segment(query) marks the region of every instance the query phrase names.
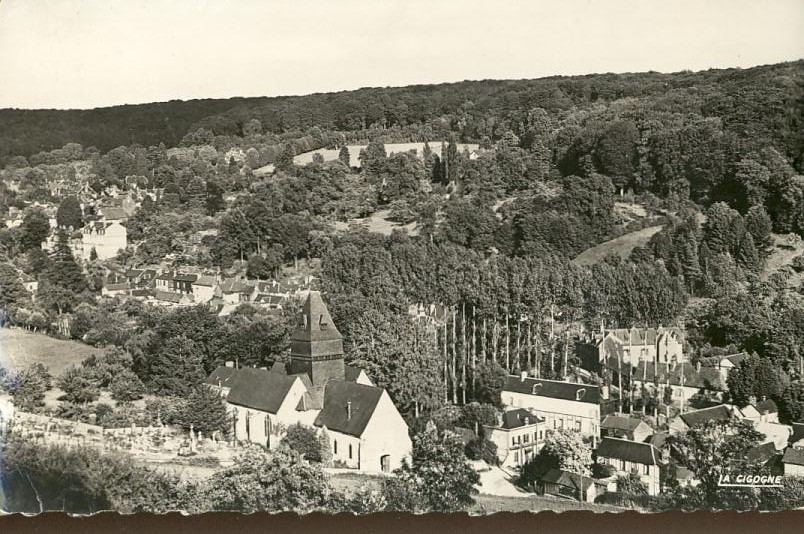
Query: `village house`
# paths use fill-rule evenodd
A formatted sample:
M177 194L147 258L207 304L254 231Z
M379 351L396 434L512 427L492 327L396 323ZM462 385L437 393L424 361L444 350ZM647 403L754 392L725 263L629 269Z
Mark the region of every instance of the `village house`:
M219 367L206 380L207 385L221 392L234 418L234 432L237 440L258 443L270 449L278 445L287 427L297 423L317 429L329 436L334 464L369 472L389 472L401 466L403 459L409 457L412 446L407 425L384 389L375 387L364 373L345 364L341 336L334 324L318 292L310 292L291 340L291 360L287 366L277 362L270 369Z
M527 408L543 419L545 431L564 428L577 431L586 437L600 438L600 417L614 411L614 405L602 398L601 388L595 385L575 383L529 377L524 372L519 376L507 376L501 392L502 405L513 408Z
M688 430L698 425L711 421L727 422L735 418L739 418L739 413L733 406L724 404L698 410L689 411L681 414L670 422L669 426L670 434L673 435L683 434Z
M652 445L624 439L606 437L602 439L595 452L597 463L613 466L619 476L626 476L633 473L639 475L641 481L646 485L649 495L657 495L660 491L660 463L661 455Z
M142 288L149 287L156 277L158 272L154 269L128 269L125 274L126 281L133 287Z
M544 428L539 428L540 422L538 416L523 408L504 411L499 418L498 424L493 426L484 425L485 437L497 446L497 454L502 466L508 468L519 468L533 458L538 452L544 440Z
M606 484L588 476L584 476L580 474L554 468L543 475L539 481L540 488L544 494L570 498L587 502L593 502L597 496L606 492Z
M796 446L800 448L804 448L804 423L793 422L791 426L792 427L792 431L788 441L789 446Z
M657 328L640 328L605 330L594 334L589 338L577 345L576 350L583 363L584 367L592 371L596 371L594 362L601 364L612 358L626 364L635 365L639 362L648 362L664 364L679 363L687 360L683 352L683 332L677 328L665 328L661 326Z
M36 279L25 273L20 272L19 278L20 282L29 294L34 294L38 289L38 282Z
M601 425L601 436L608 437L621 438L639 442L644 442L653 434L653 430L650 426L640 419L613 414L605 417Z
M789 447L784 453L782 458L782 462L784 469L784 475L789 476L798 476L800 477L804 476L804 448Z
M724 394L728 389L725 376L721 371L713 367L702 366L700 362L695 364L685 363L661 364L657 365L651 362L639 362L636 366L622 367L624 376L628 376L638 390L644 387L653 392L658 389L659 396L663 397L666 389L671 390L671 398L673 403L680 406L688 406L691 400L695 397L715 402L723 400ZM606 361L606 367L612 374L617 374L620 368L619 363L613 358Z

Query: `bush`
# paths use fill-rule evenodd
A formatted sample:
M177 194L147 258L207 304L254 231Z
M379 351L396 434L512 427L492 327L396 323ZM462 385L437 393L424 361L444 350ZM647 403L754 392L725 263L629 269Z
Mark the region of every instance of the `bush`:
M137 400L143 397L145 389L143 384L136 374L129 370L124 369L112 379L109 388L113 399L123 402Z
M483 437L478 437L468 443L465 447L465 452L467 457L473 460L482 460L491 465L497 465L499 461L496 444Z
M60 388L64 391L64 400L73 403L81 403L85 404L97 399L100 393L98 388L95 383L91 380L83 368L79 368L74 366L70 366L59 379L58 384Z
M307 461L319 463L322 461L322 445L315 430L297 423L287 428L286 434L282 441L288 448L296 452Z

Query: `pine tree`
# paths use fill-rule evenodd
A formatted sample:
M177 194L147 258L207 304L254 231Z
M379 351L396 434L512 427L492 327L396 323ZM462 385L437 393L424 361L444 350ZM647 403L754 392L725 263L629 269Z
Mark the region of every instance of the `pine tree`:
M350 162L350 154L349 150L347 146L342 146L339 152L338 159L347 167L351 167Z
M47 280L52 284L62 287L76 294L80 293L87 288L87 281L81 268L74 259L68 240L69 238L66 230L58 229L57 238L51 258L50 264L46 276Z
M753 238L750 232L746 231L743 234L739 242L739 245L735 255L735 259L740 266L747 271L755 273L759 271L761 262L759 254L755 246Z
M764 207L758 205L750 208L744 218L746 229L751 234L758 253L762 259L767 257L773 244L772 233L772 222Z

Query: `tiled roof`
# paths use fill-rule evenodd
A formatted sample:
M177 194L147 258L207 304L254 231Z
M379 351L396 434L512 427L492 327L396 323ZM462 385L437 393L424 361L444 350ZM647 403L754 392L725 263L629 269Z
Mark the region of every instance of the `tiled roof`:
M804 466L804 449L793 448L791 447L787 449L786 448L782 461L784 464L788 464Z
M719 405L712 407L685 413L680 415L680 418L691 428L699 424L702 424L709 421L720 421L725 422L730 420L732 416L732 412L731 408L725 405Z
M288 376L262 369L242 368L235 375L231 389L227 399L229 403L270 413L276 414L297 378Z
M538 423L538 417L527 410L523 408L516 409L507 411L502 414L502 423L501 428L510 430L511 429L519 428L528 425L532 425Z
M323 301L319 292L310 292L303 306L302 312L291 340L307 342L316 341L331 341L342 340L341 335L334 324L327 308Z
M361 436L376 409L384 390L381 388L359 384L352 382L337 380L330 380L325 387L323 407L315 422L315 426L324 426L334 431L357 437Z
M642 420L630 417L626 417L615 415L608 415L601 424L601 429L609 429L630 431L634 431L641 424L647 426Z
M624 439L605 437L601 441L596 451L598 457L610 458L623 460L646 465L657 465L660 456L655 448L651 445L647 443L640 443Z
M513 392L566 400L577 401L593 404L597 404L600 399L599 386L591 385L549 380L527 377L523 379L519 376L510 375L506 377L505 383L503 387L503 391Z
M129 278L136 278L140 276L143 272L143 270L135 269L130 269L125 272L125 276Z
M352 382L355 382L359 377L362 369L351 365L345 364L344 368L345 370L345 380Z
M199 275L187 273L178 273L172 278L176 281L191 282L191 283L196 281Z
M122 291L130 289L130 285L127 283L116 283L114 284L106 284L104 285L104 289L108 291Z

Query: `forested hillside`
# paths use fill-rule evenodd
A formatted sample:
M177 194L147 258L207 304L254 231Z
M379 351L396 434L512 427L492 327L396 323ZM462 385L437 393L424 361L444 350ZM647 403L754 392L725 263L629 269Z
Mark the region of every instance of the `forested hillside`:
M164 143L167 147L176 146L187 132L203 126L217 135L241 135L244 124L256 117L267 133L282 134L315 127L354 133L374 126L393 129L399 139L423 140L442 137L446 131L457 132L462 141L498 140L508 129L527 137L527 112L540 107L552 115L579 107L593 113L603 104L625 99L623 113L661 114L693 114L703 118L718 117L724 131L742 138L772 143L800 170L804 140L801 125L802 61L742 70L736 69L673 73L606 74L513 81L480 81L394 88L371 88L345 92L289 97L180 101L84 110L0 110L0 166L14 155L26 156L73 142L96 147L103 152L120 145ZM635 135L626 127L614 124L619 136Z

